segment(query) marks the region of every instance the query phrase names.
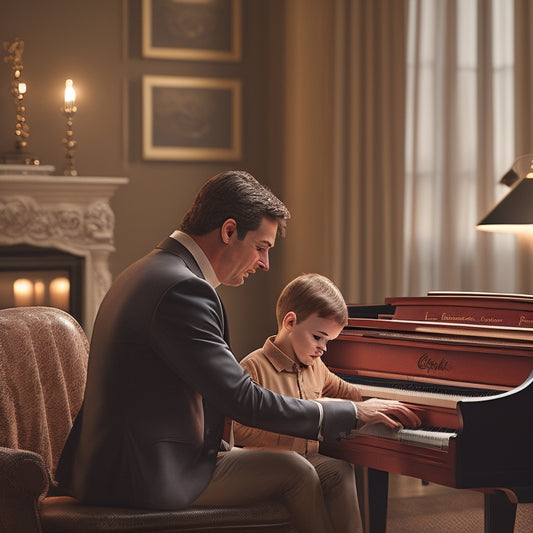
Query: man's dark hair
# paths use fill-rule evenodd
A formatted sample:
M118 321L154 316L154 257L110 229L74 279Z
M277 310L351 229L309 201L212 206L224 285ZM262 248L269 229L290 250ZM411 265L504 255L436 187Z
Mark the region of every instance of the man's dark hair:
M238 238L243 239L249 231L256 231L261 224L263 217L267 217L278 220L278 233L284 237L287 220L290 218L290 213L284 204L265 186L261 184L250 174L244 171L235 170L220 173L208 180L197 193L191 206L181 221L179 229L184 232L191 235L203 235L222 226L225 220L231 218L236 221Z

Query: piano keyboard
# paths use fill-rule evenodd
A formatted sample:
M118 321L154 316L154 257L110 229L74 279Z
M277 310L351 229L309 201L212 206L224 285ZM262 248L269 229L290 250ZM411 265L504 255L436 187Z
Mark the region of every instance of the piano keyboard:
M358 386L363 398L374 398L391 399L403 402L421 404L426 406L441 407L455 409L457 402L463 398L463 396L443 393L430 393L419 391L400 389L393 389L386 387L363 385Z
M355 435L365 435L390 439L402 442L426 446L443 450L447 450L449 446L449 439L458 435L451 430L426 428L420 429L394 429L377 422L376 424L368 424L359 429L354 430L350 435L351 438Z
M486 397L500 394L502 390L484 389L476 389L465 387L447 386L447 387L421 383L379 378L368 378L364 376L337 374L343 379L358 386L363 398L374 398L391 399L403 402L443 408L455 409L458 401L474 397Z

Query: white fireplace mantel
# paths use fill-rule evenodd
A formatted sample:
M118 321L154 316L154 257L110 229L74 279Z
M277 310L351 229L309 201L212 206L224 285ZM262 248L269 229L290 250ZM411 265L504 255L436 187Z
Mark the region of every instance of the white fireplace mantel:
M108 258L114 250L114 225L115 217L109 202L118 187L128 183L128 177L102 177L7 174L0 176L0 245L28 244L34 246L58 249L84 258L83 280L82 317L85 331L90 334L99 305L111 282Z

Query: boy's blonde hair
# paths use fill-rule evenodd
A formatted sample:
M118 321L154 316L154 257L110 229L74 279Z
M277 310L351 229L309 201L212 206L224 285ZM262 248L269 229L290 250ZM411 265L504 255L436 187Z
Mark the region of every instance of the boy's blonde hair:
M276 307L277 328L281 328L282 322L286 314L292 311L296 314L298 323L315 313L321 318L333 319L340 325L346 325L348 318L348 310L342 294L336 285L326 277L315 273L307 273L299 276L285 286L278 299Z

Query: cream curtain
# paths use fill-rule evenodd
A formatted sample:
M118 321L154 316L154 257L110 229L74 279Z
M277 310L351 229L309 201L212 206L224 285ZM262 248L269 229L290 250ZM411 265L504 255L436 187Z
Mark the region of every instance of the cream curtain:
M529 108L528 96L519 77L531 77L531 44L528 40L527 19L520 20L512 0L409 0L408 86L407 115L404 293L415 295L425 294L430 289L508 292L528 292L527 270L517 256L516 236L476 232L475 223L509 190L498 181L510 167L517 156L530 151L524 130L531 129L531 111L527 122L521 114ZM523 15L532 9L527 2L516 2Z
M286 281L301 272L317 271L329 276L338 284L349 302L368 303L381 302L385 296L400 293L402 278L402 234L405 110L406 0L287 0L284 4L286 19L284 162L284 195L293 215L284 252Z
M334 279L350 303L379 303L388 295L422 295L431 290L472 290L502 292L532 292L533 243L511 235L487 234L475 230L476 223L508 190L498 182L519 154L533 152L530 96L532 84L532 4L527 0L286 0L280 3L284 18L283 127L283 196L294 215L283 250L283 283L302 272L318 271Z

